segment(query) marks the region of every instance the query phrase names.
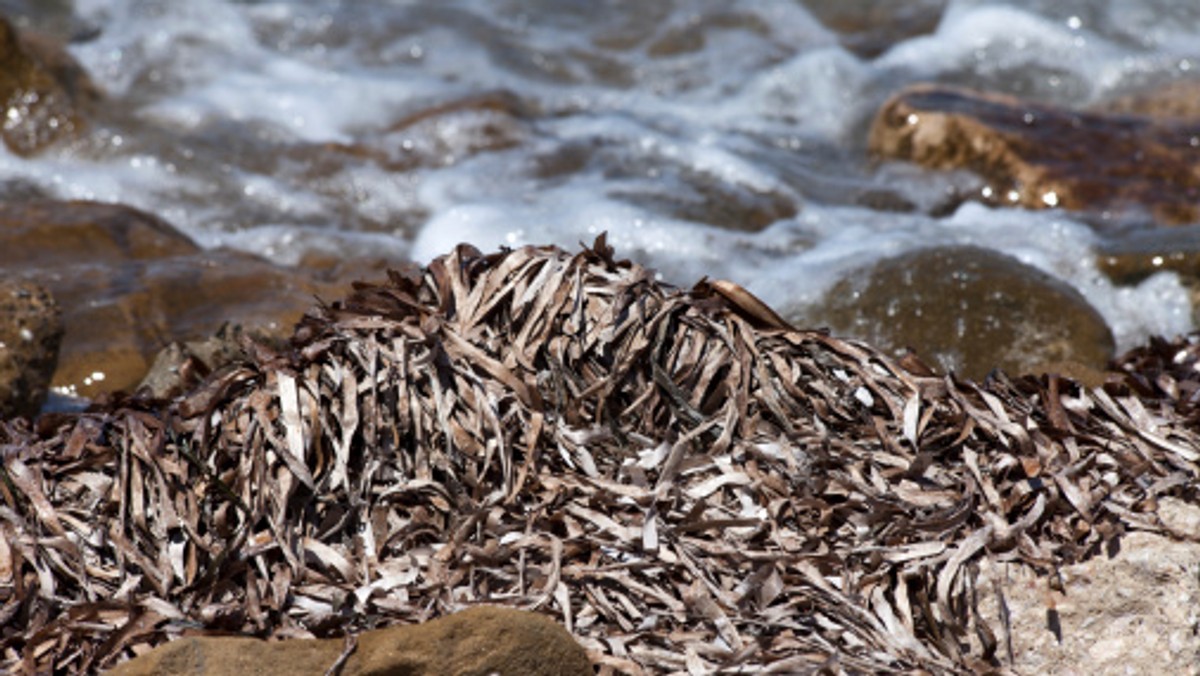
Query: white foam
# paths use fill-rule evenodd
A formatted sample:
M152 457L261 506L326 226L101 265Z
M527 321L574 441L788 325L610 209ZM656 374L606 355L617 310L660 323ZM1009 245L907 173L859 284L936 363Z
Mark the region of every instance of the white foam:
M878 65L886 68L901 67L913 73L928 73L943 70L948 66L961 65L1003 69L1022 64L1085 67L1089 64L1077 60L1086 55L1090 59L1125 55L1113 46L1086 30L1073 28L1071 23L1053 19L1010 6L992 5L976 6L952 4L947 10L934 34L908 40L896 46L879 59Z
M305 220L317 217L325 212L326 208L319 196L312 193L297 193L288 182L282 181L260 174L244 173L236 180L241 186L242 199L247 210L252 212L263 207L271 210L288 212L294 215L297 220Z
M110 158L91 158L67 151L59 153L49 153L35 159L23 159L6 152L0 152L0 178L20 177L37 185L54 198L65 200L78 200L121 203L153 213L176 224L189 221L181 206L171 198L182 192L201 190L201 181L195 177L180 173L174 165L152 155L136 154Z
M752 128L763 119L784 121L796 126L795 132L828 140L844 140L859 114L858 110L869 100L864 94L872 73L859 59L837 45L804 52L785 62L763 71L750 80L741 96L727 102L722 109L724 121L740 128Z
M649 263L663 275L665 281L688 286L704 275L727 276L732 272L726 252L733 237L730 233L682 221L648 215L636 207L603 198L597 191L584 185L564 185L539 195L537 200L495 198L463 203L437 210L413 243L412 257L421 263L450 250L459 243L468 242L484 250L533 244L557 243L574 250L580 244L590 244L600 233L607 233L609 242L621 255Z
M1004 89L1027 77L1034 93L1079 106L1143 80L1168 79L1200 64L1194 38L1200 19L1194 1L1080 4L1078 15L1056 3L952 1L934 33L906 39L873 61L852 55L798 3L744 0L596 7L582 3L506 4L504 12L485 0L359 5L322 0L251 4L230 0L75 0L76 12L100 30L97 38L70 47L112 99L137 109L124 144L100 150L66 146L27 160L0 153L0 176L23 178L60 197L124 202L164 216L206 246L229 245L293 264L311 250L352 254L375 248L425 261L466 240L483 249L550 242L572 248L606 230L618 253L653 265L672 283L689 285L704 275L735 280L777 306L811 302L849 269L922 246L974 243L998 249L1060 277L1084 293L1112 325L1123 347L1151 333L1174 334L1191 328L1186 295L1175 276L1162 273L1132 288L1116 289L1095 270L1093 231L1063 213L992 210L968 203L948 218L878 211L850 204L856 191L889 191L927 211L973 179L887 166L873 173L862 154L864 122L887 95L911 81L938 79ZM515 122L515 146L499 152L475 147L490 114L445 116L410 140L424 163L406 172L389 171L364 158L315 173L283 161L263 169L237 147L238 134L264 131L279 142L350 142L370 150L398 139L384 130L409 113L466 95L501 88L514 92L536 112ZM742 194L782 195L800 210L759 232L737 232L683 220L653 203L695 193L696 175ZM182 149L189 162L146 154L135 137L146 128L164 136L232 144L226 157L219 148ZM568 147L579 149L577 163L539 179L538 162ZM683 38L669 54L656 47L671 33ZM92 141L115 133L100 121ZM338 36L321 42L324 28Z
M236 5L220 0L199 0L183 3L136 0L79 0L75 10L86 22L102 27L95 39L71 46L75 56L88 66L90 75L111 95L127 94L140 77L147 76L155 69L168 70L158 74L162 77L191 83L221 69L239 69L250 58L264 56L243 14Z
M306 254L323 254L329 256L341 256L350 259L372 260L381 258L389 260L403 260L409 253L409 242L388 234L377 233L348 232L329 228L308 228L285 224L268 224L213 237L210 245L222 246L259 255L279 265L292 266L300 264Z
M1059 93L1067 96L1066 103L1087 103L1111 85L1110 80L1117 74L1126 72L1136 56L1129 49L1118 46L1084 27L1074 28L1074 22L1051 18L1011 6L956 3L949 6L935 33L902 42L877 59L876 66L892 72L925 79L955 75L980 80L981 88L1007 91L1021 88L1011 79L1036 80L1044 73L1046 82L1030 86L1029 94ZM1072 87L1063 86L1064 73L1072 74Z

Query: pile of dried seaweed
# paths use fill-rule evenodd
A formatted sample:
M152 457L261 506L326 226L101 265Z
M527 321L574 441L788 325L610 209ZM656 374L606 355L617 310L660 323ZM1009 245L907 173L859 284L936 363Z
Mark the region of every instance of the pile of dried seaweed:
M642 267L615 259L602 241L574 256L552 248L529 248L487 256L465 246L425 268L396 272L382 285L361 285L343 302L315 310L299 327L290 352L261 349L167 406L128 401L99 412L4 424L0 508L0 669L65 672L103 668L180 634L233 631L272 637L327 636L381 625L425 620L482 601L550 612L578 636L602 671L961 671L1009 660L1004 617L982 617L975 602L975 565L985 557L1044 569L1091 555L1129 528L1172 533L1155 511L1163 495L1200 502L1200 376L1195 342L1155 343L1126 359L1132 373L1092 390L1058 377L991 380L983 385L911 373L868 346L789 327L733 284L703 281L688 293L663 287Z

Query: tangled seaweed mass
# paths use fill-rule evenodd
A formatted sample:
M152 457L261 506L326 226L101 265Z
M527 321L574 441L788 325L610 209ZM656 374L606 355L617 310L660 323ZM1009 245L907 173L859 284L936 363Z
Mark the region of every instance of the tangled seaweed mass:
M1094 389L1060 377L993 377L981 385L907 369L869 346L791 327L733 284L703 281L688 292L663 286L641 266L616 259L602 238L578 254L532 247L485 256L465 245L427 267L392 272L386 284L358 284L348 299L312 310L285 351L248 343L245 357L171 403L126 399L89 412L4 423L0 518L0 670L74 672L108 667L183 633L236 632L265 637L334 636L389 624L421 621L482 602L540 610L566 624L603 672L702 669L964 672L1013 660L1005 617L984 617L975 596L978 564L984 560L1033 566L1042 572L1096 554L1130 528L1197 540L1159 517L1161 500L1200 501L1198 341L1156 342L1123 358L1131 370Z

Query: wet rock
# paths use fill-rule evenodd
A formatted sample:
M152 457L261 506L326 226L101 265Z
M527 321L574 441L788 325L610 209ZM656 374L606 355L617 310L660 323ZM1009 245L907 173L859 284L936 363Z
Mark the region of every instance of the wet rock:
M945 0L936 0L921 2L883 3L872 0L856 0L837 2L827 2L820 0L803 0L803 4L826 26L839 34L839 42L844 48L862 58L874 58L901 41L934 31L939 23L946 4Z
M1161 120L1146 117L1074 111L1022 101L1012 97L942 86L920 85L904 90L888 101L875 117L870 134L870 149L877 157L911 161L933 169L969 169L989 182L979 195L983 202L1037 209L1055 207L1096 212L1146 210L1164 224L1190 223L1200 219L1200 149L1200 122Z
M381 138L370 141L383 155L380 164L391 171L407 171L419 166L446 166L480 153L504 150L522 143L528 134L524 120L531 112L527 104L511 92L499 90L461 98L420 110L398 120L389 127Z
M229 222L241 230L267 223L282 222L323 226L333 220L345 231L413 235L430 216L414 192L415 176L395 181L381 180L376 172L401 174L452 165L482 154L501 151L521 144L529 135L526 104L508 92L497 91L436 103L399 115L393 123L378 129L362 129L348 142L302 142L268 124L251 121L210 120L180 136L173 130L138 128L135 142L147 145L145 151L180 165L235 165L240 171L218 172L213 179L218 199L236 200L240 206ZM247 174L263 175L280 184L317 197L321 209L283 207L272 200L246 199L242 179ZM201 207L214 198L211 190L183 196L183 205Z
M1135 232L1131 237L1113 238L1103 244L1097 256L1097 266L1114 284L1123 286L1139 284L1156 273L1167 272L1177 274L1181 283L1190 291L1193 321L1200 325L1200 230L1194 227L1167 230L1157 229Z
M758 232L778 221L794 217L798 212L796 198L777 188L752 184L691 167L677 159L655 151L617 149L597 139L587 142L572 143L534 157L529 170L536 178L550 181L587 170L600 171L607 182L619 186L608 190L608 196L670 218L701 223L735 231ZM646 176L652 176L655 180L647 182Z
M1097 258L1098 267L1115 283L1123 285L1137 284L1154 274L1165 271L1178 273L1185 281L1200 282L1200 248L1193 246L1186 250L1167 249L1147 251L1124 251L1102 252Z
M1200 120L1200 80L1180 80L1159 86L1149 87L1114 98L1091 107L1094 112L1142 116L1169 120L1192 121Z
M373 163L389 171L404 172L423 167L447 166L481 153L504 150L520 144L528 134L524 120L531 112L528 104L509 91L497 90L434 104L402 116L384 129L364 133L353 143L296 143L289 139L259 141L264 146L244 148L244 155L237 158L240 165L259 173L273 174L285 169L287 164L299 165L305 180L320 180L354 165ZM234 141L240 142L246 131L235 125L226 129L210 128L205 130L206 143L222 146Z
M60 312L52 296L43 288L33 284L8 280L0 283L0 420L18 416L34 416L47 397L48 388L58 360L58 353L63 335L63 325Z
M157 399L169 399L199 386L203 379L216 370L244 358L242 326L238 325L224 324L212 336L198 340L172 342L156 355L147 373L135 388L136 392ZM263 343L269 341L269 335L255 338Z
M1070 363L1103 370L1115 347L1108 325L1077 291L1051 276L1006 255L975 247L955 246L923 249L880 261L872 267L854 272L835 285L817 307L808 310L798 324L826 324L839 334L852 335L899 354L911 347L927 364L978 380L997 367L1011 374L1038 372L1045 364Z
M876 211L881 211L899 213L910 213L916 211L917 207L912 201L902 195L897 191L885 188L878 188L874 189L863 189L855 201L858 205L866 207Z
M408 676L455 676L497 674L504 676L554 676L589 675L594 672L585 653L567 631L548 618L531 612L491 606L480 606L418 625L391 627L360 634L338 672L344 676L375 674L398 674ZM348 648L344 639L269 641L240 637L193 637L176 640L107 672L115 676L157 676L194 674L239 676L248 673L285 676L327 673Z
M0 16L0 100L3 104L3 124L0 133L9 150L23 156L32 155L58 140L71 136L84 124L84 108L98 97L97 91L81 67L57 44L48 38L21 34L4 18Z
M1052 580L1023 567L983 562L976 588L980 590L980 610L985 618L1001 618L995 590L998 585L1003 591L1012 637L1012 673L1047 674L1191 674L1200 662L1200 576L1196 567L1200 557L1200 543L1174 541L1154 534L1135 532L1122 537L1118 548L1080 563L1058 567Z
M671 218L702 223L734 231L758 232L776 222L796 215L797 207L791 198L775 190L760 190L747 185L724 181L718 177L701 172L681 170L670 191L661 191L654 188L631 190L613 190L609 195Z
M43 284L52 292L62 308L66 331L53 386L84 396L133 387L146 373L155 354L166 344L210 335L227 320L269 333L286 333L316 295L333 296L333 286L317 281L303 271L280 268L248 254L225 250L204 251L159 218L125 206L82 202L33 202L0 205L0 267L14 275Z
M85 18L78 16L74 10L75 0L40 0L36 2L6 2L2 3L5 18L15 25L21 28L23 35L28 36L32 31L66 39L85 39L96 36L98 29Z
M694 53L704 50L711 32L742 30L767 40L771 33L771 27L762 17L752 12L741 12L730 9L725 11L713 13L699 12L684 25L667 28L663 34L649 43L646 48L647 55L652 58L659 59Z
M376 203L385 198L384 186L357 179L357 174L391 162L388 155L368 140L360 142L310 142L297 139L262 121L212 119L184 132L127 120L122 124L127 131L121 149L130 155L145 154L158 156L163 164L200 167L210 180L200 189L185 189L173 198L173 207L206 210L214 202L236 203L238 207L225 215L231 230L248 230L268 223L289 223L320 228L334 221L350 232L395 232L411 234L428 217L413 197L408 209L401 209L394 194L388 193L386 209ZM247 194L246 176L263 176L284 189L313 195L322 205L316 210ZM387 189L407 194L406 181L396 181ZM237 171L219 169L223 166L237 167Z
M1200 325L1200 252L1194 245L1186 247L1182 250L1171 248L1147 251L1102 251L1097 259L1098 268L1108 276L1116 285L1134 285L1159 272L1171 272L1177 274L1182 285L1188 290L1192 312L1192 319L1194 324Z

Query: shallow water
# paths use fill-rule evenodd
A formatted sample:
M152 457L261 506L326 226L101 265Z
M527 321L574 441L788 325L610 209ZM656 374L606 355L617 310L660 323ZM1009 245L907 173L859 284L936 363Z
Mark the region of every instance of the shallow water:
M532 242L574 246L606 231L619 253L651 264L669 281L686 286L704 275L737 281L784 309L813 301L845 271L877 258L932 244L978 244L1016 256L1074 285L1098 308L1125 348L1152 334L1173 335L1193 328L1187 294L1173 273L1156 274L1135 286L1115 288L1097 269L1096 252L1138 229L1116 221L1095 225L1061 211L994 210L962 199L983 189L979 178L870 161L865 132L878 105L899 88L922 80L961 84L1079 107L1154 83L1193 76L1200 63L1200 6L1190 0L1143 2L906 2L593 2L537 0L369 3L323 0L283 3L216 0L2 0L0 9L23 25L71 39L70 49L108 95L85 138L28 159L0 153L4 193L124 202L161 215L205 246L232 245L292 265L313 252L426 260L465 240L483 249Z

